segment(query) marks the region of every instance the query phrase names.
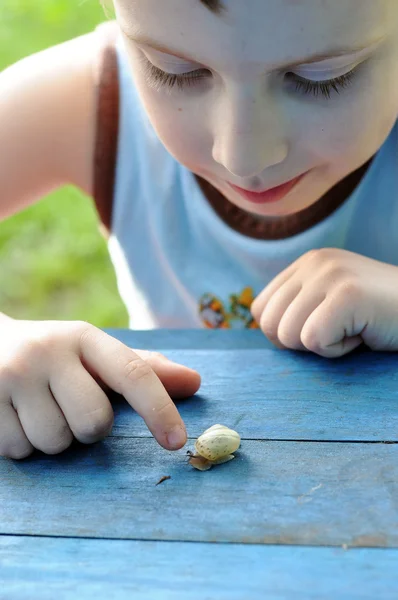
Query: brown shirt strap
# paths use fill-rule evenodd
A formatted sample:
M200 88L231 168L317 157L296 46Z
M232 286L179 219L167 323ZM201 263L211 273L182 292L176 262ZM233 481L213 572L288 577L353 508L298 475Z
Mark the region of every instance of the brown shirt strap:
M215 211L219 216L229 227L242 234L255 239L266 240L281 240L299 234L314 226L328 217L347 200L357 187L369 168L374 158L373 156L369 161L339 182L312 205L296 213L281 217L262 217L245 211L227 200L220 192L204 179L196 175L196 179L204 194Z
M108 236L111 228L117 152L119 123L119 78L116 42L119 28L114 20L100 25L96 28L99 42L98 58L95 71L96 105L96 136L95 141L93 195L95 203L102 225L101 229L104 236Z

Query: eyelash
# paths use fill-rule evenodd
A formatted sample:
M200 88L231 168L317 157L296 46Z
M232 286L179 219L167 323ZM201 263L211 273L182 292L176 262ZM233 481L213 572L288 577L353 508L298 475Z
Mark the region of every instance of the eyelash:
M208 78L209 72L207 69L201 69L180 75L167 73L154 65L149 61L146 61L147 74L152 82L161 86L165 86L169 88L173 88L176 86L181 90L194 85L198 83L199 80L203 80Z
M304 95L312 95L317 97L321 94L324 98L330 99L332 90L339 94L341 89L346 89L351 84L356 73L356 67L344 75L328 80L322 81L313 81L305 79L291 72L287 73L295 85L295 91L299 92ZM167 73L154 65L149 61L146 61L147 74L152 82L157 85L171 89L176 87L180 90L193 86L209 77L209 73L208 69L201 69L180 75Z
M333 91L340 95L340 90L346 89L352 82L356 73L356 68L347 73L338 77L329 80L321 81L310 81L290 73L287 75L293 75L294 79L293 80L295 84L295 91L298 91L306 95L311 94L317 97L321 94L326 98L330 99L332 90Z

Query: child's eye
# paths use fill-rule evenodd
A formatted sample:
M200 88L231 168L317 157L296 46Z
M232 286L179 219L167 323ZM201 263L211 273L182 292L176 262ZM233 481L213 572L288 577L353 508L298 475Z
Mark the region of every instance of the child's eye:
M194 85L201 81L202 81L211 77L211 73L208 69L202 68L182 74L174 74L165 72L154 65L149 61L145 61L145 67L146 73L151 85L158 87L165 86L169 88L173 88L176 86L181 90Z
M329 80L318 81L314 81L303 78L293 73L287 73L285 77L295 85L295 90L303 94L311 94L317 97L321 95L328 99L330 98L332 90L339 94L341 90L347 88L352 82L356 73L356 68L345 74Z
M329 80L315 81L303 78L291 72L286 74L287 80L292 82L295 87L295 91L305 95L312 95L316 97L322 95L329 100L332 90L339 94L341 90L347 88L352 82L356 73L356 67L354 69L345 74ZM149 61L145 61L145 65L148 78L151 84L158 88L165 86L170 89L176 86L181 90L187 87L191 87L209 78L213 75L209 70L204 68L181 74L173 74L165 72L154 65Z

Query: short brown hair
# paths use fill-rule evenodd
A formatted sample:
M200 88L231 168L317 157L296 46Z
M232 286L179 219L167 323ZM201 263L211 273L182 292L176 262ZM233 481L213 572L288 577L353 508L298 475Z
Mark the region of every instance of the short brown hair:
M200 0L202 3L214 13L216 14L220 14L224 8L222 4L221 0ZM100 2L106 11L109 8L110 2L109 0L100 0Z
M223 6L221 2L221 0L200 0L203 4L209 8L210 10L216 14L220 14L224 7Z

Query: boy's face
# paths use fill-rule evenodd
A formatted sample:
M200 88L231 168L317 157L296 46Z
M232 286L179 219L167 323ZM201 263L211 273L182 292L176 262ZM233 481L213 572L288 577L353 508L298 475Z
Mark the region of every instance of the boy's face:
M213 14L198 0L115 0L118 21L124 33L130 61L137 87L150 119L160 139L172 155L190 170L206 179L238 207L259 215L284 215L298 211L315 202L335 184L368 160L384 142L398 116L398 0L222 0L225 10L219 15ZM263 191L287 182L302 174L306 174L286 197L273 203L252 204L228 184L254 191ZM182 86L172 81L191 72L191 78ZM173 74L162 84L158 70ZM338 93L325 82L335 78ZM149 71L148 61L158 69ZM333 57L321 59L325 53Z

